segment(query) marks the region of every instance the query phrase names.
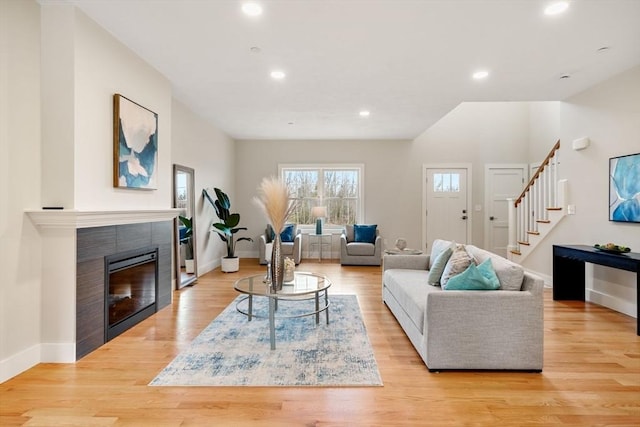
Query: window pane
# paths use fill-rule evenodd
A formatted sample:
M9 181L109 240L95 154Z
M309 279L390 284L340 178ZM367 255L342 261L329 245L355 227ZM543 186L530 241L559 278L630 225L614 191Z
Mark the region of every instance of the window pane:
M358 172L355 170L324 170L324 198L337 197L358 197Z
M290 191L291 197L297 199L318 197L318 182L319 172L312 170L286 170L283 171L285 183Z
M290 192L292 200L296 202L296 208L289 220L298 224L315 224L315 218L311 214L312 208L316 206L327 206L326 224L335 225L353 224L359 220L360 192L360 168L346 169L333 168L329 166L314 168L281 168L282 177Z
M442 174L438 173L434 173L433 176L433 191L436 192L441 192L443 191L442 187L443 187L442 181L443 179Z
M452 173L454 174L450 174L451 178L451 187L450 191L455 192L459 192L460 190L460 174L456 173Z

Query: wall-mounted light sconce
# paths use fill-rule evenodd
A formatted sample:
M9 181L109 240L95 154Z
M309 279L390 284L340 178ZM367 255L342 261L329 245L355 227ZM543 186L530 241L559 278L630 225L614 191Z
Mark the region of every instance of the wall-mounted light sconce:
M590 141L588 137L583 137L577 139L572 142L572 149L577 151L582 150L586 148L590 145Z

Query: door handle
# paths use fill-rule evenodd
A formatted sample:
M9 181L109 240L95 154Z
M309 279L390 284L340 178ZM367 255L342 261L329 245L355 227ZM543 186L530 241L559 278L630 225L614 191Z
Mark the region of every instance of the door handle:
M496 217L492 216L489 217L489 218L492 222L494 219L498 219Z
M461 218L461 219L466 220L467 218L466 214L465 216L464 214Z

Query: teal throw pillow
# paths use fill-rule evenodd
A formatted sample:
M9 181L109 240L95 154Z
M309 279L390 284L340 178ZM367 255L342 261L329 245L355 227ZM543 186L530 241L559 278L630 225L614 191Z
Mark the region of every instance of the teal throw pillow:
M447 283L443 285L443 289L448 290L495 290L499 288L499 282L494 282L483 275L479 267L472 263L465 271L450 278ZM489 262L489 268L492 269Z
M434 286L439 286L442 275L445 267L447 263L453 252L452 248L450 246L438 254L429 271L428 278L428 284Z
M376 237L376 233L377 225L359 225L355 224L354 227L354 241L364 243L375 243Z
M295 228L294 224L288 224L286 225L285 225L281 233L280 232L281 242L293 242L294 240L294 228Z
M492 263L491 258L488 258L477 267L479 272L481 273L484 278L488 280L489 286L493 289L499 289L501 285L496 273L493 267Z

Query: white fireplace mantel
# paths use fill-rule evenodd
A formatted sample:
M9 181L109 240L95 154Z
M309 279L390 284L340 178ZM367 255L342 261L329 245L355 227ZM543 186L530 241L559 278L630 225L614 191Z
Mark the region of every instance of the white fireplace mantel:
M42 209L24 210L34 224L43 229L51 228L56 229L73 229L128 224L171 220L180 214L183 210L176 208L171 208L167 209L133 210L103 210L99 211L79 210L46 210Z

